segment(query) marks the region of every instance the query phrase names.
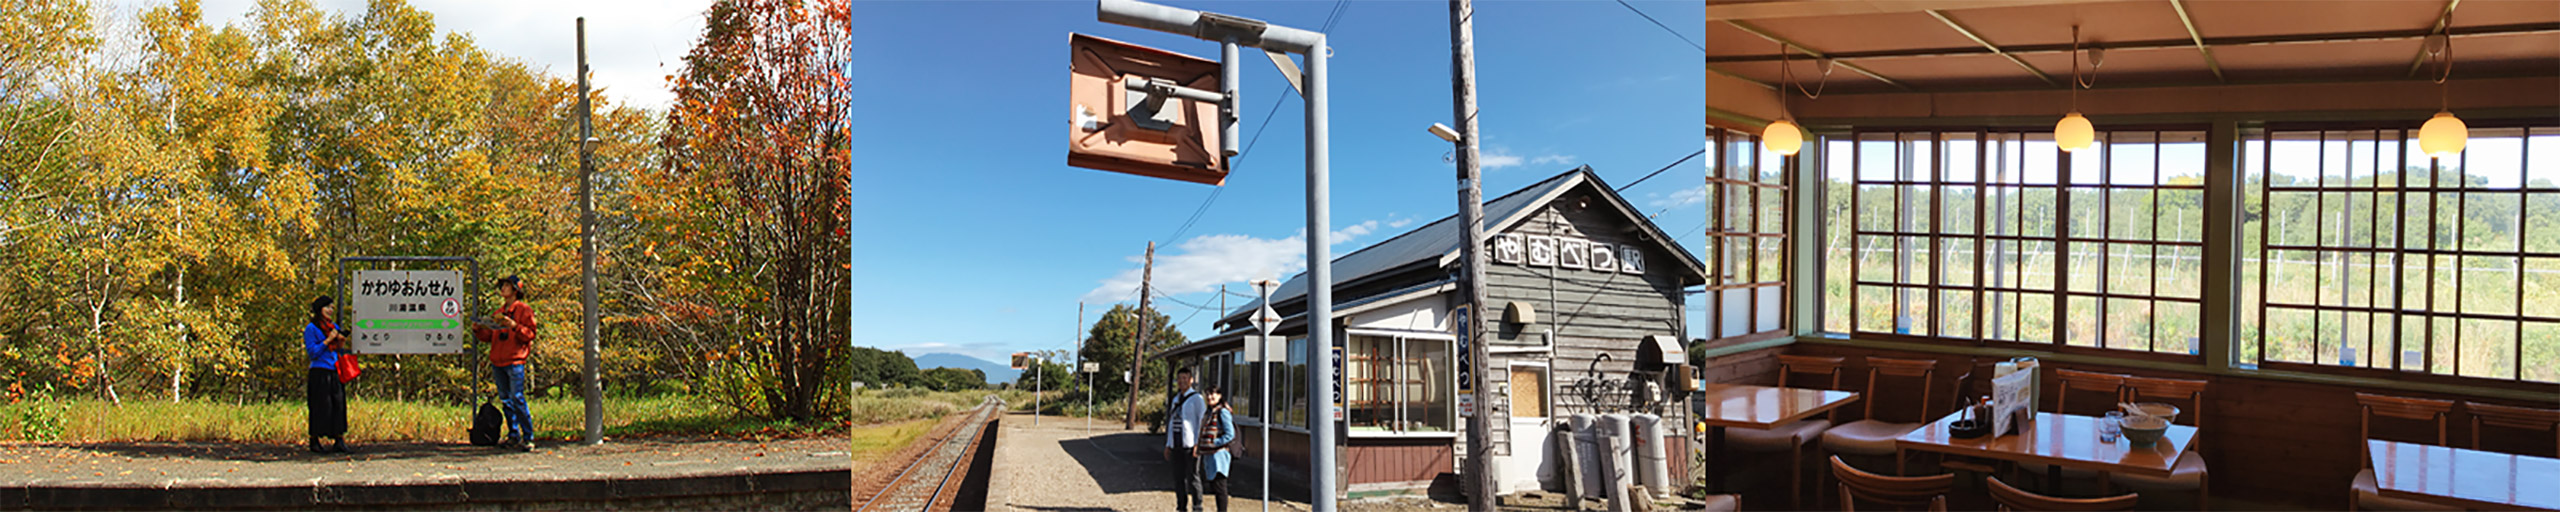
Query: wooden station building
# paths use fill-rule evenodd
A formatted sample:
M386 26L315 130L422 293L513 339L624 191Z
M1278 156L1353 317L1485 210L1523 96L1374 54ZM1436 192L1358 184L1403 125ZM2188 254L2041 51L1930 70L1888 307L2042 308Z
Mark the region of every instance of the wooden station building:
M1347 495L1415 493L1459 472L1471 391L1467 368L1488 370L1494 401L1488 408L1496 476L1503 493L1554 485L1548 433L1567 416L1585 413L1647 413L1663 417L1671 460L1686 461L1687 407L1673 389L1685 382L1683 290L1705 282L1705 266L1586 167L1560 174L1486 202L1487 276L1484 322L1490 361L1470 366L1458 327L1464 298L1457 293L1461 237L1454 215L1337 258L1333 264L1333 339L1337 372L1339 478ZM1273 290L1273 310L1285 318L1265 341L1248 319L1263 306L1256 300L1216 321L1220 333L1167 351L1167 360L1199 368L1200 387L1223 386L1241 426L1244 460L1255 461L1267 448L1281 478L1305 481L1308 457L1307 281L1303 273ZM1268 404L1260 397L1261 371L1271 372ZM1671 477L1685 480L1689 464L1674 462ZM1261 429L1268 427L1270 446L1260 446Z

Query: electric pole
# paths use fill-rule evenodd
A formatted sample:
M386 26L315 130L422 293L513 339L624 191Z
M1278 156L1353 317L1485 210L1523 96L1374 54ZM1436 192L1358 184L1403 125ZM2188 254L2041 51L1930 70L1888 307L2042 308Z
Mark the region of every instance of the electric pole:
M1133 429L1135 421L1135 402L1143 377L1144 350L1149 338L1148 314L1150 310L1152 265L1153 254L1155 246L1154 242L1150 241L1145 254L1139 307L1135 314L1137 321L1138 331L1132 346L1132 363L1129 373L1129 392L1127 397L1127 406L1124 411L1124 430Z
M1460 135L1456 155L1461 233L1461 276L1459 287L1467 313L1461 341L1470 360L1466 366L1471 375L1473 410L1467 421L1465 486L1468 490L1470 512L1492 512L1496 481L1490 472L1492 449L1489 418L1492 407L1488 378L1488 353L1481 335L1485 315L1482 285L1485 278L1483 255L1486 243L1483 229L1475 75L1472 41L1472 7L1469 0L1450 0L1454 117Z
M603 415L600 378L600 348L598 336L598 313L595 271L595 253L593 194L592 188L593 154L597 141L593 136L589 76L590 72L587 62L584 17L577 18L578 53L580 178L582 297L584 435L583 442L589 445L601 444L603 440L602 425Z

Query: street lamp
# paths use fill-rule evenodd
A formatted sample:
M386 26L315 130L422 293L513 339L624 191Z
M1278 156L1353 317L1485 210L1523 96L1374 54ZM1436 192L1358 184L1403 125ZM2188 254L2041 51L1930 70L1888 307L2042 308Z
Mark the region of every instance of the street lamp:
M1459 142L1460 136L1452 129L1441 123L1434 123L1426 129L1432 134L1448 142L1455 143Z

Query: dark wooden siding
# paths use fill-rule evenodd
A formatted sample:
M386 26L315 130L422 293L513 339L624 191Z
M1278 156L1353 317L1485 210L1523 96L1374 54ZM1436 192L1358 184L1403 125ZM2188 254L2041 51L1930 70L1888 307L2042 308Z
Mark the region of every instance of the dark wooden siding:
M1450 440L1435 438L1408 439L1398 438L1363 438L1352 440L1342 463L1350 468L1349 484L1431 481L1439 475L1451 471L1455 454Z
M1490 263L1487 268L1485 330L1493 348L1536 346L1545 343L1548 329L1554 330L1551 352L1496 355L1488 366L1490 382L1508 382L1509 361L1523 359L1549 363L1553 385L1549 392L1552 414L1557 417L1592 411L1590 402L1570 391L1571 384L1585 377L1625 379L1634 367L1638 344L1647 336L1662 335L1677 338L1683 336L1681 276L1685 271L1675 255L1664 250L1658 242L1640 239L1631 222L1586 188L1565 192L1556 202L1536 208L1530 218L1501 233L1506 234L1578 238L1615 247L1641 247L1646 265L1644 274ZM1493 408L1490 434L1498 455L1509 455L1510 410ZM1509 301L1525 302L1537 312L1536 324L1525 325L1503 323L1500 312ZM1685 407L1674 406L1664 409L1667 425L1687 425ZM1593 364L1605 352L1610 358L1598 365L1600 375L1592 375Z

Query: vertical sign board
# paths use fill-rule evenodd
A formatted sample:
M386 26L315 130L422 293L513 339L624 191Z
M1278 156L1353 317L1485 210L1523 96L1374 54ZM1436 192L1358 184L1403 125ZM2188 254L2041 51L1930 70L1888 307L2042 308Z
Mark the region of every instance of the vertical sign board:
M1340 346L1333 346L1331 350L1332 356L1331 360L1334 379L1332 379L1333 389L1332 413L1333 419L1338 422L1344 420L1344 380L1348 375L1343 371L1344 349Z
M457 271L357 271L348 289L353 349L359 354L456 354L465 351L467 338L462 273Z
M1454 309L1453 320L1456 341L1456 396L1460 417L1472 417L1475 413L1474 385L1478 369L1472 355L1470 335L1472 324L1471 306L1461 305Z

